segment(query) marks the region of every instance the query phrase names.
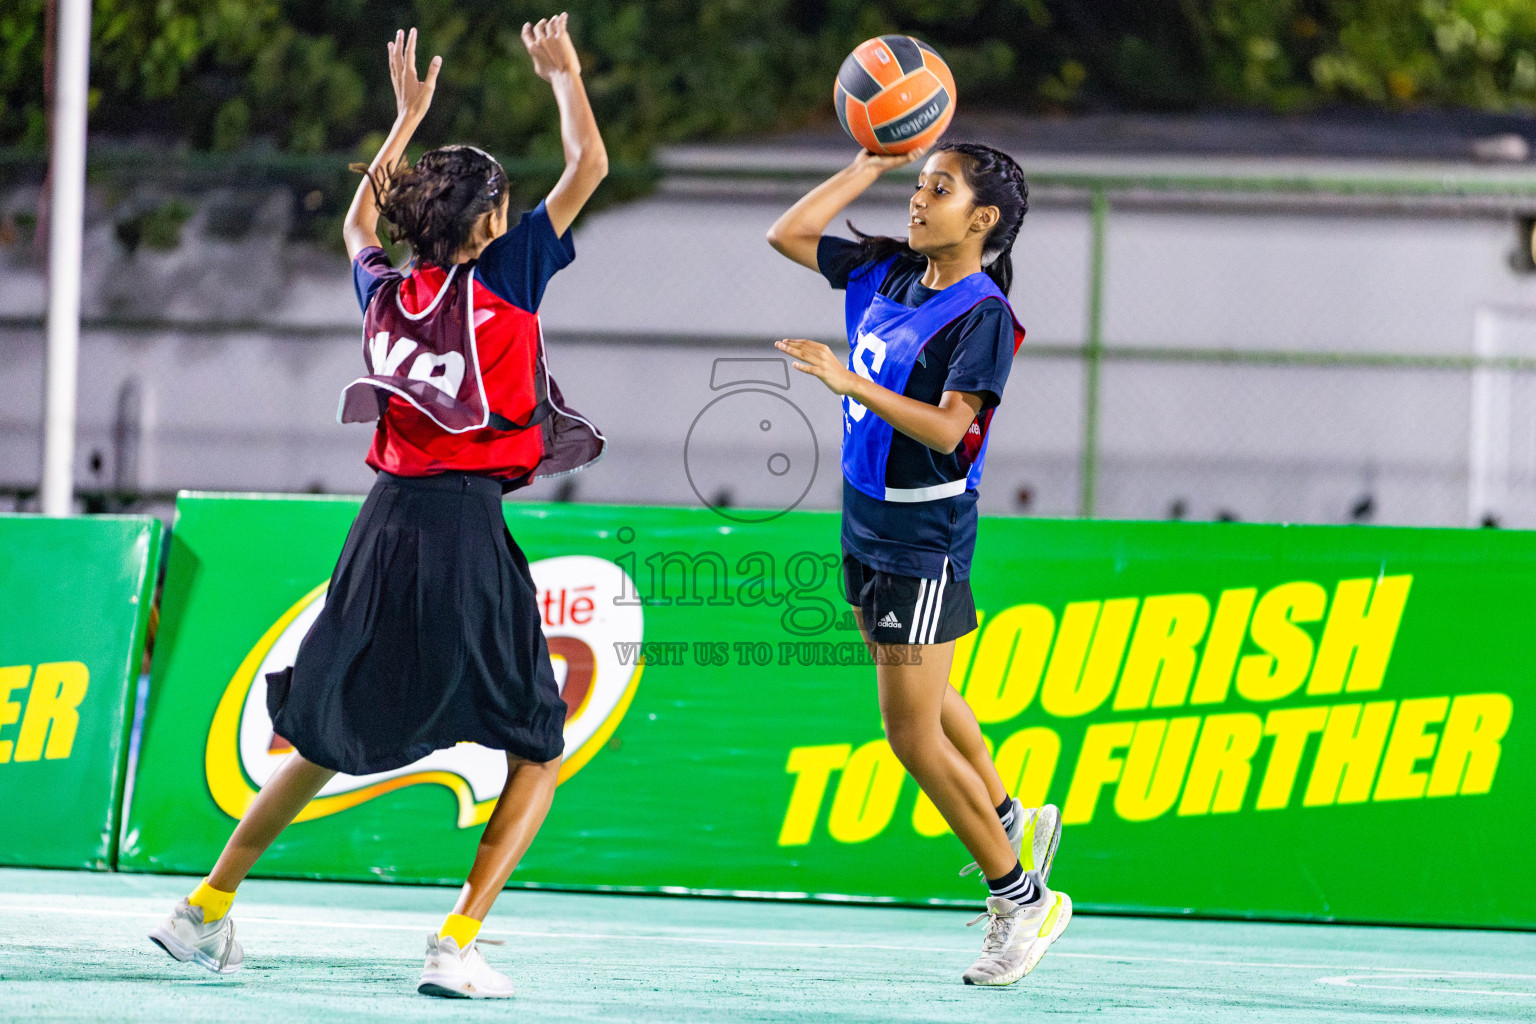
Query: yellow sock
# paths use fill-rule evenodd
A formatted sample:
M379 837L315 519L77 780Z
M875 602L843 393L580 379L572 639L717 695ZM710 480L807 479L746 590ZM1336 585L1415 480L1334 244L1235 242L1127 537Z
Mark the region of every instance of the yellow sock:
M439 937L449 937L453 938L461 950L474 940L482 926L482 922L464 915L450 913L446 918L438 933Z
M204 911L204 921L207 923L219 920L227 914L236 894L232 892L223 892L212 887L205 878L188 898L189 905L202 907Z

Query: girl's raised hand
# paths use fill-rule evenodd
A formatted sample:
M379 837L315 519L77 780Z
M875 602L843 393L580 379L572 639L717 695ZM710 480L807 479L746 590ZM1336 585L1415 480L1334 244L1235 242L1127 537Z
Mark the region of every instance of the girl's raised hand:
M416 60L417 30L413 27L408 34L398 29L395 39L388 46L391 79L397 103L397 120L419 122L429 108L442 62L441 56L433 56L425 81L418 79Z
M774 343L776 347L792 357L794 369L818 377L835 395L847 395L856 384L857 376L823 343L802 339L785 339Z
M542 19L534 24L525 23L521 32L523 42L533 60L535 73L546 81L551 81L555 74L563 73L578 77L581 73L580 62L568 30L568 13L562 13L552 18Z
M888 155L876 154L862 149L855 158L852 165L856 169L873 169L881 173L908 165L923 157L927 152L927 148L919 148L903 154Z

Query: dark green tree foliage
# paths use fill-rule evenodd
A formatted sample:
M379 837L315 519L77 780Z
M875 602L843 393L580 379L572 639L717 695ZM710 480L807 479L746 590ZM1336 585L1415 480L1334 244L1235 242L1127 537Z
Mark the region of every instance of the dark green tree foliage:
M423 54L442 53L447 63L423 139L471 139L504 155L557 156L560 150L553 100L532 72L517 34L522 22L556 12L557 7L515 0L95 0L92 130L118 138L185 142L194 148L229 151L259 143L298 153L370 148L393 114L382 48L398 24L421 27ZM850 49L866 37L896 31L913 33L941 47L968 99L1015 107L1039 103L1038 87L1057 67L1044 0L904 0L871 4L850 0L574 0L569 5L589 87L614 156L627 162L646 158L657 142L728 135L791 126L829 115L833 75ZM6 83L6 105L0 108L0 143L42 145L42 0L11 0L18 8L0 17L0 79Z
M569 4L590 90L615 158L632 162L646 158L658 142L759 132L830 117L831 78L848 50L863 38L893 30L914 34L936 45L950 62L967 105L1017 111L1087 107L1148 109L1240 104L1288 111L1326 103L1459 106L1485 110L1527 110L1536 105L1536 4L1528 0L780 0L574 0ZM556 12L556 7L515 0L94 0L92 71L93 131L109 136L223 151L266 145L298 154L369 148L393 117L383 46L396 26L420 26L423 54L443 53L447 65L423 140L472 140L507 156L557 156L559 149L554 103L529 66L517 34L522 22ZM10 0L0 8L0 143L40 148L43 138L43 0Z
M40 146L45 135L42 106L42 58L44 46L44 0L11 0L7 7L0 8L0 139Z
M1526 0L1215 0L1209 3L1208 23L1213 55L1210 71L1213 86L1225 97L1278 109L1304 108L1320 102L1341 101L1400 107L1422 104L1500 111L1536 109L1536 3Z

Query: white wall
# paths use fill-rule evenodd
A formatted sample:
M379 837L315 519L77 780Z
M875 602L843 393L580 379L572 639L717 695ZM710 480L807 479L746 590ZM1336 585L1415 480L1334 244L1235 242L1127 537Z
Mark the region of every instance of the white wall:
M144 395L137 483L145 488L363 491L368 428L334 423L336 395L357 369L356 312L344 259L255 237L238 243L209 240L194 217L181 250L124 255L101 219L87 237L87 316L252 320L336 329L316 336L261 333L89 331L82 352L79 480L90 483L90 452L102 452L109 481L119 391L132 376ZM1163 518L1180 501L1191 518L1341 522L1369 494L1377 523L1460 525L1468 520L1471 373L1447 370L1274 367L1109 361L1102 370L1100 515ZM1536 310L1536 279L1510 269L1514 223L1494 218L1110 211L1103 335L1107 345L1471 355L1479 309ZM664 191L656 197L592 216L577 233L578 261L549 286L544 308L553 368L571 402L605 428L613 442L610 458L573 480L578 500L698 503L683 468L683 438L712 393L709 368L716 357L776 356L768 343L780 336L840 337L842 295L768 249L762 234L785 203L780 197L700 198ZM983 509L1069 515L1077 508L1084 377L1076 360L1030 356L1037 347L1081 343L1087 334L1089 225L1086 209L1039 204L1016 246L1015 304L1030 333L993 431ZM0 484L28 485L37 478L42 371L40 330L0 327ZM807 414L817 435L821 467L804 507L837 506L837 403L818 383L797 376L787 396ZM41 276L16 247L0 251L0 315L40 315ZM902 203L899 196L849 211L865 230L900 231ZM736 468L728 445L695 453L726 476ZM1535 498L1516 488L1507 515L1536 522ZM284 223L283 197L274 195L260 213L274 229ZM649 336L643 345L616 341L629 333ZM524 493L552 497L548 484Z

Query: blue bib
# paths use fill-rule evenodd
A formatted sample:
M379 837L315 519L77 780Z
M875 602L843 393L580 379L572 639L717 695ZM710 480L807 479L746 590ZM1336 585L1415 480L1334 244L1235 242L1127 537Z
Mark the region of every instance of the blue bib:
M845 312L850 349L849 370L901 395L922 350L935 335L986 298L995 297L1007 304L1006 296L984 272L975 273L946 288L915 309L890 299L877 292L896 257L892 257L848 279ZM973 423L962 449L972 457L965 477L926 488L887 488L886 469L894 427L849 396L843 396L844 429L841 466L846 480L861 492L880 500L904 502L925 501L951 497L978 488L984 463L989 409Z

